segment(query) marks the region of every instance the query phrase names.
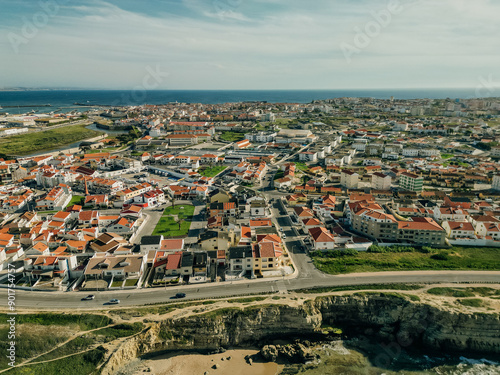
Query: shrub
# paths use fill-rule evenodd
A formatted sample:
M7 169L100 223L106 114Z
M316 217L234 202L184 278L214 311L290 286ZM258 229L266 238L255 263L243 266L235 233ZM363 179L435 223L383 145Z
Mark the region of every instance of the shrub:
M417 250L413 247L407 246L392 246L388 247L376 245L371 245L367 252L372 253L397 253L410 252L414 252Z
M466 299L458 300L458 303L462 304L463 306L472 307L482 307L483 305L483 301L484 300L471 298L472 299Z
M435 254L431 256L431 260L432 259L440 261L448 261L450 258L448 254L444 252L440 252L440 253Z

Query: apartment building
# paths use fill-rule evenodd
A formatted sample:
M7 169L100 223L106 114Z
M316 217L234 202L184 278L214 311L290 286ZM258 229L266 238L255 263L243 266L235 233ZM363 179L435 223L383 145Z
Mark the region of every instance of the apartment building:
M342 170L341 175L341 185L346 188L349 189L357 189L359 184L359 177L360 177L358 173L348 170Z
M392 180L390 176L379 172L375 172L377 173L372 174L372 188L376 190L390 190Z
M407 172L405 172L401 173L399 184L402 189L407 190L415 192L422 192L423 190L423 186L424 178L413 173Z

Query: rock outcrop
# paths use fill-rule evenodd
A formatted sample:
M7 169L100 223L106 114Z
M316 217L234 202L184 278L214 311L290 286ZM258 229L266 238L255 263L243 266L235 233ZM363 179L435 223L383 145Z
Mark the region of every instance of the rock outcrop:
M288 339L292 341L297 338L320 339L324 336L321 329L322 324L341 328L346 336L353 337L362 335L377 339L393 352L412 346L443 351L466 351L484 354L500 354L500 319L498 314L459 313L437 308L421 303L415 303L397 295L379 293L363 294L358 295L319 297L299 307L293 307L286 305L260 305L247 307L243 310L236 308L228 308L176 320L168 320L152 323L148 329L124 342L109 357L102 369L102 374L113 374L117 369L133 359L143 355L167 350L200 349L213 351L229 347L262 346L276 339ZM307 349L298 345L268 346L263 353L266 358L273 359L281 357L297 360L307 359Z

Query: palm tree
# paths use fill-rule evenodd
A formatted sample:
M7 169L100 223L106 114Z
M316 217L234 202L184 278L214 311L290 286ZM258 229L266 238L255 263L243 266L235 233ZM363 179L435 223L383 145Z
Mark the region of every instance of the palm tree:
M170 200L172 207L175 207L175 197L176 196L172 195L169 200Z

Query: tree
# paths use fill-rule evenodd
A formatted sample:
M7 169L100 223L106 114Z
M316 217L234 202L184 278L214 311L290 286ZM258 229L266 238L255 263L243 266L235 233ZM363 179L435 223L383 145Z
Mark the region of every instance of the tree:
M175 221L178 223L178 229L180 232L181 228L181 225L185 220L180 218Z
M171 203L172 207L175 207L175 197L173 194L169 199Z
M180 232L181 228L181 224L185 221L184 216L184 215L180 213L177 217L177 220L175 220L178 225L178 229Z

